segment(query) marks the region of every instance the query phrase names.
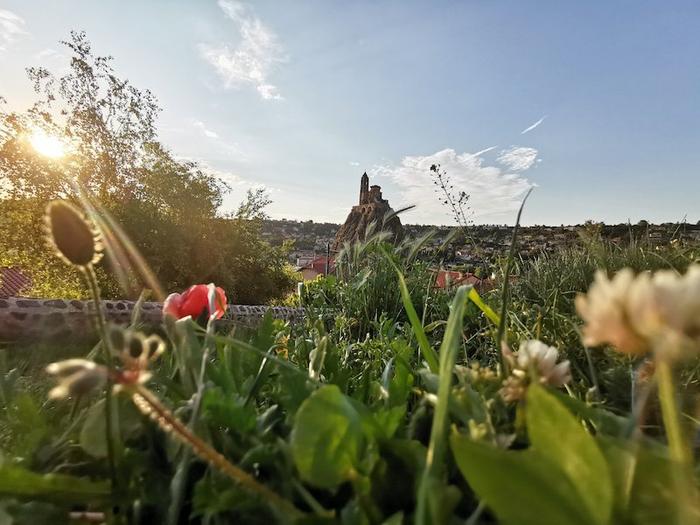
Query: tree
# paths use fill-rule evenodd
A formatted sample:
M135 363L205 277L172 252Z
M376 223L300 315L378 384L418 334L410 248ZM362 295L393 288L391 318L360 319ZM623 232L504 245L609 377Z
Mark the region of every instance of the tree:
M216 282L238 301L265 302L292 286L284 270L284 253L259 240L259 223L270 201L262 189L250 192L235 215L220 214L220 207L228 186L194 162L177 160L157 138L156 119L160 109L153 94L147 90L140 90L118 77L111 66L111 57L95 56L84 33L72 32L69 40L63 43L71 52L70 70L58 78L42 67L27 69L39 99L25 112L0 112L0 211L3 215L0 245L14 256L0 260L0 264L50 268L53 261L43 245L41 223L44 205L51 199L66 198L76 201L84 200L77 188L81 188L103 213L114 218L142 254L165 290L180 289L197 282ZM61 138L66 147L66 156L57 160L39 156L28 139L39 130ZM127 249L127 259L118 260L111 277L104 271L102 284L110 293L119 294L114 275L121 275L120 285L134 284L139 268ZM55 275L65 275L67 269L54 265Z

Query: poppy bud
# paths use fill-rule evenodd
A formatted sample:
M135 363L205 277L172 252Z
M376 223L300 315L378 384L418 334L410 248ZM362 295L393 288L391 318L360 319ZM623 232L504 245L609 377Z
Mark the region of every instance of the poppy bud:
M45 218L50 245L55 248L58 255L69 264L77 266L86 266L96 263L101 257L102 246L99 233L78 208L66 201L58 200L52 202L47 206Z

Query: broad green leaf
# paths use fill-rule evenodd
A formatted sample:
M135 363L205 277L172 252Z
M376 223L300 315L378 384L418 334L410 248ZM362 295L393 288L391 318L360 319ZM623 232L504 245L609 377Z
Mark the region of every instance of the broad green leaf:
M38 474L17 466L7 465L0 465L0 497L5 497L21 499L43 500L66 504L95 502L104 500L110 496L109 484L105 482L97 482L68 475L52 474Z
M624 440L599 435L597 441L611 468L616 495L616 504L618 516L624 516L629 523L642 524L673 523L678 521L681 501L674 488L673 475L673 465L668 456L668 450L659 444L645 440ZM696 505L696 509L686 509L686 514L695 515L695 522L700 522L700 510Z
M106 430L105 429L106 422L105 411L105 400L101 399L88 409L79 437L79 442L82 448L90 455L96 458L103 458L107 456Z
M550 393L561 402L574 414L589 421L596 429L599 432L615 436L620 436L626 433L630 427L630 423L629 419L617 415L601 407L592 406L581 400L558 391L553 391Z
M475 492L505 525L589 525L594 522L578 495L574 486L556 464L544 455L535 450L515 451L502 450L492 446L472 441L469 437L455 433L451 437L452 450L459 469Z
M291 437L291 444L294 461L303 479L316 486L324 488L333 488L355 476L368 440L364 433L362 419L348 398L342 394L336 385L325 385L317 390L303 402L295 417L294 426Z
M107 457L105 403L105 399L100 399L88 409L79 437L79 442L82 448L90 455L97 458ZM123 450L123 441L138 432L142 427L142 415L128 398L118 396L112 398L113 406L112 416L113 422L112 427L116 452L120 455Z
M580 498L593 519L592 523L605 524L609 522L611 516L614 496L610 472L606 461L594 438L588 433L580 421L568 411L565 406L543 388L533 384L528 390L526 415L528 434L533 448L558 465L565 473L576 488Z

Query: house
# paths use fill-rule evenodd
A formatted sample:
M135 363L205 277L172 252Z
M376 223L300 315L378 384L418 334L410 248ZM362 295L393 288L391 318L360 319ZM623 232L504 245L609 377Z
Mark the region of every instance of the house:
M32 284L32 279L20 269L15 267L2 267L0 270L0 298L5 297L11 297L22 296L22 292L28 291Z
M304 281L314 280L317 276L333 273L335 270L335 263L332 257L329 259L325 256L319 256L304 265L296 267L296 271L302 274Z

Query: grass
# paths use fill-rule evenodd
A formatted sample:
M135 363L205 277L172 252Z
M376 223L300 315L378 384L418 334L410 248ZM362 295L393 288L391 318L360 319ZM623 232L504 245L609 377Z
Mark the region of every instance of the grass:
M555 523L562 514L580 523L625 523L690 522L696 518L695 480L669 462L662 417L653 432L640 425L640 410L631 410L631 374L638 362L607 350L583 348L572 298L587 289L595 270L676 268L681 273L695 258L693 248L673 246L659 252L637 245L621 248L598 241L528 261L511 260L513 278L508 309L498 288L480 298L473 289L434 290L428 266L415 260L421 241L392 247L378 235L372 235L357 245L347 248L338 263L339 275L309 284L301 299L310 315L294 326L268 318L253 332L231 334L204 329L187 319L165 324L169 352L152 367L153 378L139 395L156 407L143 416L123 392L114 405L120 416L113 432L116 483L111 483L105 443L104 392L97 391L62 402L45 400L49 385L43 369L49 361L88 355L90 348L69 346L4 349L0 414L0 509L19 520L30 512L36 519L87 510L103 513L107 522L306 523ZM564 392L541 387L528 389L528 402L506 403L499 393L502 382L498 328L502 318L505 338L514 349L524 339L536 338L555 346L572 362L573 381ZM687 394L697 382L697 366L691 363L665 383L667 414L677 409L667 403L671 391ZM681 499L656 488L665 480L668 487L684 479L689 487ZM692 422L683 416L683 425L672 427L675 443L684 440ZM74 485L76 491L60 492L54 481L60 473L63 487ZM568 465L568 458L585 458L585 466ZM617 492L620 480L627 480L628 492ZM530 382L537 378L532 369L522 371ZM510 282L505 268L500 282Z

